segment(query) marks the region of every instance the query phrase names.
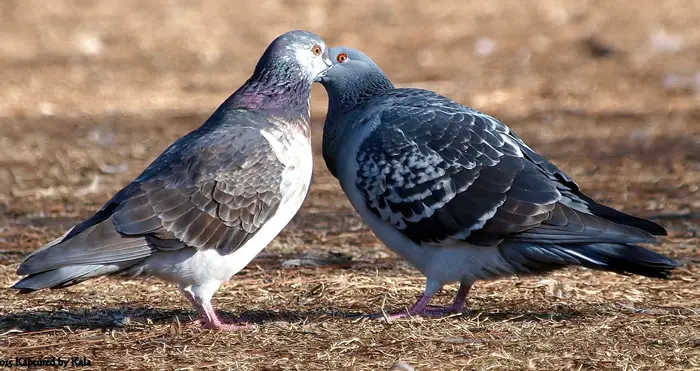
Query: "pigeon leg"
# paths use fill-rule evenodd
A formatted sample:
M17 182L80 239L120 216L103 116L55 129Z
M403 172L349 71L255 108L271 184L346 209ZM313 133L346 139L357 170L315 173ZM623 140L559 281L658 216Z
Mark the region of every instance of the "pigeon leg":
M428 305L434 296L441 287L441 285L429 278L426 283L426 288L424 292L415 304L406 310L387 315L389 320L402 318L406 317L421 316L431 317L430 313L431 311L428 307Z
M445 316L452 313L463 313L465 307L467 296L473 284L472 282L462 281L455 297L452 305L448 307L430 307L425 310L429 313L431 317L440 317Z
M251 325L245 324L231 324L222 322L216 313L211 303L211 298L218 289L220 284L214 285L212 284L206 285L207 284L199 286L190 286L186 287L180 286L180 290L183 294L197 310L200 316L204 328L225 330L232 331L251 328Z
M466 299L472 285L472 283L464 281L461 283L452 305L448 307L433 307L428 305L435 293L431 294L432 290L429 290L432 288L430 282L426 286L426 290L419 300L411 307L405 311L394 313L388 316L391 319L395 319L416 316L421 316L431 318L438 318L443 317L451 313L459 313L463 311L466 303Z
M207 302L203 302L198 310L202 313L203 319L203 327L210 329L218 329L222 330L233 331L247 329L252 328L252 326L248 324L237 324L225 323L221 322L214 309L210 302L206 301Z
M465 306L468 294L473 284L473 282L462 281L456 295L453 303L449 309L448 313L459 313L464 311Z

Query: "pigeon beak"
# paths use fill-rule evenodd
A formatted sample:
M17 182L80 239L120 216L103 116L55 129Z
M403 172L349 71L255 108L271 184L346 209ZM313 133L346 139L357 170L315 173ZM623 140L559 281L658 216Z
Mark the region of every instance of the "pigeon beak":
M329 70L333 65L333 64L328 53L328 49L326 49L323 53L322 58L324 62L328 68Z
M319 83L323 82L326 78L327 75L325 74L332 68L332 64L330 67L318 74L314 80L314 82L319 82Z
M332 62L328 56L327 52L324 52L323 57L322 55L323 61L327 67L325 70L318 74L314 80L316 82L321 82L326 76L326 72L332 68L333 67L333 63Z

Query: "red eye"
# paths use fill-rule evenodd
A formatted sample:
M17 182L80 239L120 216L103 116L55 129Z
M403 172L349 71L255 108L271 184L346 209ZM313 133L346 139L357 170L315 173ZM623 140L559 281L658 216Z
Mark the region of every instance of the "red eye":
M314 45L313 49L312 47L312 51L316 56L320 56L322 53L322 48L320 46L316 45Z
M337 61L341 63L345 62L349 57L348 56L346 53L342 53L337 56Z

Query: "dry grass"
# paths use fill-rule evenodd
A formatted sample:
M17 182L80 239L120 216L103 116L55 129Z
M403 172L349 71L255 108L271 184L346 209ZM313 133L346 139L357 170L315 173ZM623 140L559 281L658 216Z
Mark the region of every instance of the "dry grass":
M6 0L0 3L0 222L0 360L17 357L86 356L96 369L336 369L387 370L402 361L418 370L588 370L700 370L700 214L700 101L691 88L664 89L664 77L700 72L700 10L696 1L639 1L632 9L627 2L558 0L478 2L353 1L269 1L232 4L222 1L147 3L140 1L67 1ZM173 287L156 280L99 279L63 290L19 296L7 289L17 278L13 271L23 256L91 213L175 139L198 125L246 77L268 40L290 28L308 28L324 36L332 44L349 44L366 50L398 83L429 87L504 119L521 137L576 178L589 194L618 208L644 216L656 216L672 235L656 248L686 263L671 280L663 281L573 269L543 277L478 283L470 295L471 315L434 320L369 321L356 316L410 306L423 289L423 278L379 243L356 216L319 157L313 189L301 213L264 253L217 293L216 306L230 316L242 316L257 325L252 331L225 333L203 330L189 320L195 313ZM319 130L325 107L323 90L314 90L315 127ZM595 58L587 38L614 48L612 56ZM666 48L676 48L675 36L682 38L678 50L663 52L651 48L649 38ZM476 55L475 44L495 43L492 54ZM436 300L446 304L457 288L448 286Z

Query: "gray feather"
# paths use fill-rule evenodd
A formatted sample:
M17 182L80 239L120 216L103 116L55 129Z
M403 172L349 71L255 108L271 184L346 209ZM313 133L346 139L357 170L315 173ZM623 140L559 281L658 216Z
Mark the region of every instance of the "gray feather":
M147 241L144 237L136 238L124 237L115 231L111 221L107 220L89 228L76 236L60 243L43 248L26 257L16 272L21 275L29 275L74 265L102 265L144 259L151 255L158 250L155 246Z
M514 269L514 273L521 274L540 274L571 265L576 265L599 270L605 270L625 274L637 274L651 277L666 278L670 275L672 270L680 266L679 262L652 251L634 245L602 243L594 244L526 244L504 243L499 248L501 255Z
M26 276L11 287L25 292L39 290L49 288L62 288L77 284L91 278L118 273L128 274L134 276L142 273L143 266L139 264L144 260L143 259L127 260L112 264L71 265Z
M77 283L79 279L90 273L100 269L103 265L79 265L75 266L68 266L29 275L16 283L11 288L25 291L31 291L49 288L55 288L61 286L65 287L74 282Z

